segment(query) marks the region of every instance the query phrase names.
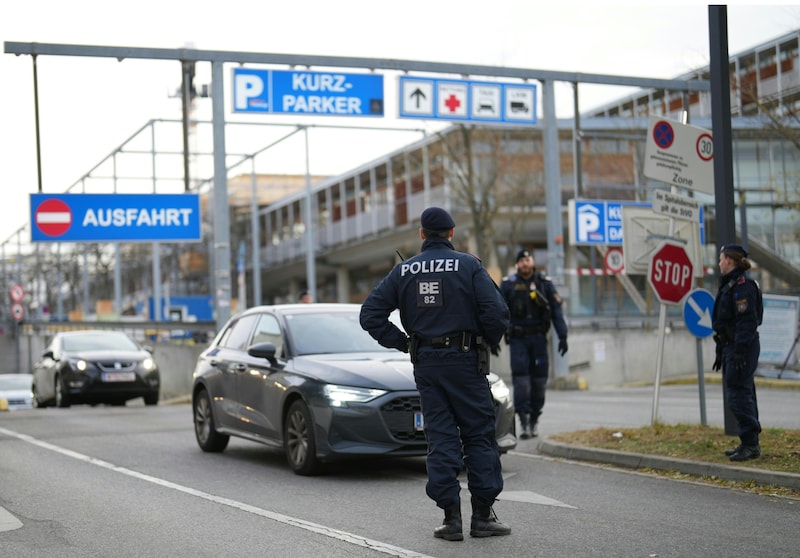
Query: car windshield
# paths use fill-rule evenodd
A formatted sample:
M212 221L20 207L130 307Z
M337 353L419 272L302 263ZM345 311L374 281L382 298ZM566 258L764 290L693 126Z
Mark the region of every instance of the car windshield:
M383 351L390 352L395 350L383 347L360 327L358 312L343 312L309 313L304 312L286 316L286 321L289 334L293 340L297 355L346 353Z
M28 374L19 374L17 375L8 375L0 376L0 390L27 390L31 389L32 383L32 377Z
M122 334L103 334L93 333L84 335L75 335L65 336L62 341L62 347L64 351L78 352L81 351L100 351L107 350L136 351L140 348L129 338Z

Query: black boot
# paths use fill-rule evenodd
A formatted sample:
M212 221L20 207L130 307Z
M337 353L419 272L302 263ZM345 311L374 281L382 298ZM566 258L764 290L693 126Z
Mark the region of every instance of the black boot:
M512 529L499 521L491 506L482 503L473 498L472 503L473 511L471 521L470 537L484 537L510 535Z
M520 438L524 440L524 439L528 439L531 437L530 422L530 418L528 414L522 413L519 415L521 426L521 431Z
M450 541L463 541L462 522L460 503L445 509L445 517L442 525L434 530L434 534L435 538L441 538Z

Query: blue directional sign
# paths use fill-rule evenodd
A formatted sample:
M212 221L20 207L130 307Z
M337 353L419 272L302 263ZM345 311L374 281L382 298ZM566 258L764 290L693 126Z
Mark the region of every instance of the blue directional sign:
M399 114L400 118L436 119L476 122L480 123L537 124L537 104L536 85L523 83L507 83L464 80L424 78L413 76L400 76L399 81Z
M305 115L359 116L383 117L384 112L383 76L378 74L350 74L335 72L326 72L271 70L248 68L233 68L233 112Z
M569 225L570 237L574 245L623 245L623 222L622 207L634 206L639 207L652 208L652 204L648 202L637 202L594 200L582 200L574 199L569 201ZM705 243L704 207L700 206L700 239L701 245Z
M122 242L153 241L184 242L201 240L201 222L199 198L196 194L30 194L31 241L36 242Z
M684 302L683 309L683 314L686 325L690 332L697 337L701 338L705 338L713 333L712 324L712 316L715 298L708 290L702 289L695 289L689 293Z

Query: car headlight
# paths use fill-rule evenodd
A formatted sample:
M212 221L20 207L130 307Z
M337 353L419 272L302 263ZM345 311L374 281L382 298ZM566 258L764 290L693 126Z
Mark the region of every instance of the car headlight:
M510 391L506 383L502 379L498 377L497 381L491 384L491 391L494 397L498 402L502 403L506 403L509 399Z
M88 362L82 359L70 359L69 362L74 371L81 372L85 372L88 368Z
M154 359L148 357L143 360L141 364L143 369L148 372L152 371L156 368L156 364L154 360Z
M349 386L329 385L324 386L324 394L329 400L332 407L346 407L348 403L352 402L363 403L370 401L386 393L386 390L363 388Z

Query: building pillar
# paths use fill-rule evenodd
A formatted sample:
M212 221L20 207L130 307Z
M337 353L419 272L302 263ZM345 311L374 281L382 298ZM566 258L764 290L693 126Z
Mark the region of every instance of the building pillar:
M342 303L349 303L351 294L349 270L346 266L341 266L337 269L336 276L336 284L337 302Z

